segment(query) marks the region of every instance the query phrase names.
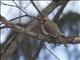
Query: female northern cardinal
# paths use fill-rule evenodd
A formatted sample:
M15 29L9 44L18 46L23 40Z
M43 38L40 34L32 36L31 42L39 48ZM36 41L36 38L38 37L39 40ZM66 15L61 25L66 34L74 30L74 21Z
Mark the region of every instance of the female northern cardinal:
M62 34L58 27L56 23L52 21L51 21L47 18L46 18L40 21L42 24L41 25L41 29L44 35L47 35L53 39L56 39L54 38L59 39L63 40L62 36L63 37L65 37L63 33ZM65 43L65 42L62 43L66 46L67 46Z
M43 34L48 35L54 38L58 38L64 36L64 34L60 32L60 31L56 23L52 21L50 21L50 20L46 18L47 19L45 19L41 21L42 25L41 23L41 29L43 33Z

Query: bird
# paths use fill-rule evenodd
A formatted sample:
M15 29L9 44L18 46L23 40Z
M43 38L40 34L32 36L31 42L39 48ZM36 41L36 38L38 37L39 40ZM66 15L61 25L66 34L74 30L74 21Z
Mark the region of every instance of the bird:
M58 26L55 22L52 21L47 18L44 18L44 19L40 21L41 25L41 30L43 34L49 36L50 38L57 39L63 39L61 38L66 36L60 31L60 30ZM65 43L64 44L65 46Z
M62 34L61 31L60 31L58 26L55 22L48 20L50 19L46 18L42 20L41 21L41 29L43 33L43 34L48 35L53 35L54 38L57 38L58 36L59 35L64 36L63 32Z

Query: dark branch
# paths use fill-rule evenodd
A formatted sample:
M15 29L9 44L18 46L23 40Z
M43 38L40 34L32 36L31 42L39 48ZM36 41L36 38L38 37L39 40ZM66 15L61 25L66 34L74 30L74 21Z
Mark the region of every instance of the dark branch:
M1 4L13 7L18 7L13 5L12 5L1 2L0 3L1 3L0 6Z
M47 17L57 6L60 6L58 5L53 1L44 9L43 9L41 13L45 16L43 17Z
M68 2L67 0L64 4L60 4L63 5L61 7L55 16L53 20L55 21L53 22L57 22L59 19L59 17L63 11L66 6Z
M30 0L30 1L39 13L40 14L42 18L44 18L43 14L42 14L33 1L34 0Z
M52 52L45 46L46 49L55 57L59 60L60 60L59 57L58 57Z
M80 44L80 35L79 37L73 36L69 36L71 37L63 37L64 41L63 42L60 38L57 42L57 38L54 42L54 40L49 43L52 43L59 44L57 43L62 44L65 42L65 44Z
M11 5L1 2L3 4L8 6L12 6L17 8L24 12L25 14L25 15L18 17L17 17L14 19L10 19L13 20L14 20L18 18L20 18L26 16L31 17L37 19L41 19L38 17L36 17L29 15L22 9L17 5L18 6Z

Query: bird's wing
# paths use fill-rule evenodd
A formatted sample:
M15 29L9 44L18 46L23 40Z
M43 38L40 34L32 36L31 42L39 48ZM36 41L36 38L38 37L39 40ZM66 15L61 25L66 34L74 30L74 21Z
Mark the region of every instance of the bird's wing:
M47 35L49 34L45 29L43 25L41 25L41 29L44 34Z

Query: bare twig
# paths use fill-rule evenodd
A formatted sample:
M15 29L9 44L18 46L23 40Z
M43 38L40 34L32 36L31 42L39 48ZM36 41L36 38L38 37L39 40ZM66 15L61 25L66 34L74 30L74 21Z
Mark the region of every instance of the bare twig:
M25 13L23 14L27 14L24 10L20 8L14 0L12 0L17 7L18 8L22 11Z
M8 20L10 21L13 21L20 18L28 16L29 15L21 15L23 16L16 17L12 19ZM2 29L6 28L6 26L2 26L1 28L0 26L0 29ZM0 25L3 24L2 22Z
M43 14L42 14L33 1L34 0L30 0L30 1L39 13L40 14L42 18L44 18Z
M58 57L52 52L45 46L45 50L46 49L56 58L58 59L56 60L60 60L59 57Z
M11 21L16 20L16 19L28 16L29 15L21 15L23 16L16 17L12 19L8 20Z
M39 20L41 18L37 17L36 17L29 15L22 9L17 5L18 6L11 5L1 2L3 5L11 6L15 7L19 9L25 13L25 15L19 17L19 18L22 17L26 16L34 18ZM14 20L17 18L13 19Z
M1 2L0 3L1 3L0 6L1 4L13 7L18 7L13 5L12 5Z
M11 0L14 2L18 9L19 9L24 12L24 14L30 17L40 20L40 18L38 17L34 17L27 14L23 9L18 6L14 0Z

